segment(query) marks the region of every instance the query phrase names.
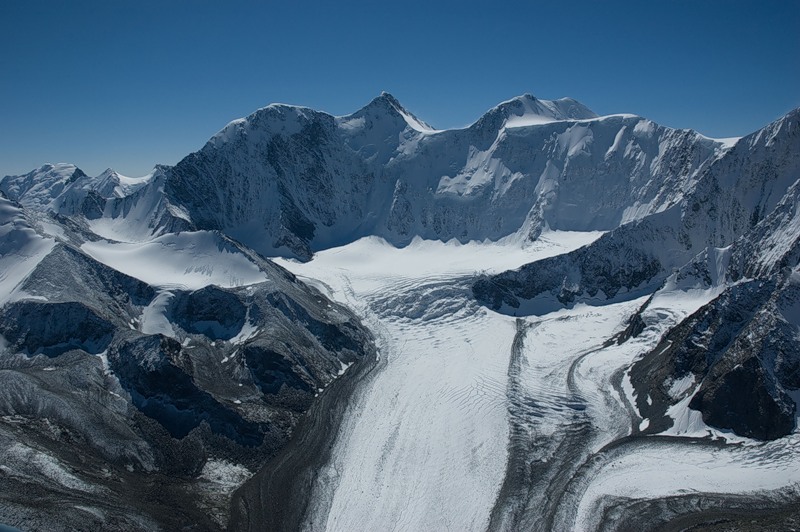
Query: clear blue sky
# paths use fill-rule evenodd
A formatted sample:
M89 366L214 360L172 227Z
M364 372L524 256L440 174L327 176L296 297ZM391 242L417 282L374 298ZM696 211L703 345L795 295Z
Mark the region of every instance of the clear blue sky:
M199 147L229 121L275 101L305 105L339 115L356 111L383 90L391 92L411 111L437 128L464 127L500 101L528 92L542 98L574 97L601 114L624 112L640 114L668 126L692 128L712 137L741 136L800 106L800 1L670 0L535 2L406 0L402 2L333 1L109 0L6 0L0 7L0 176L26 172L47 162L72 162L93 176L110 166L127 175L144 175L156 163L172 164Z

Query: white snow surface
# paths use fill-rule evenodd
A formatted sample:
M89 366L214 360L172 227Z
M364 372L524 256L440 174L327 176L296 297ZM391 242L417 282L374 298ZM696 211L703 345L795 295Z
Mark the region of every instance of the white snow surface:
M210 458L205 464L200 475L200 479L213 485L214 490L231 493L253 475L251 471L239 464L232 463L225 460Z
M93 187L100 192L103 197L114 197L121 198L134 193L138 190L152 181L158 171L154 170L142 177L131 177L120 174L109 167L101 175L94 179L97 183Z
M143 243L121 243L102 240L82 244L81 249L95 259L119 271L157 287L178 287L193 290L213 284L222 287L244 286L266 281L268 277L259 267L216 233L203 231L168 234Z
M543 233L538 240L523 245L511 238L498 242L469 242L463 244L454 239L448 242L415 238L409 246L396 248L380 237L365 237L351 244L318 252L310 263L303 264L290 259L274 258L275 262L300 275L314 279L324 279L305 272L307 268L316 274L320 268L312 266L324 264L324 268L338 270L339 275L357 275L359 286L368 291L376 290L388 283L388 279L401 278L405 280L455 277L482 272L495 273L516 268L527 263L568 252L588 244L602 236L603 232L577 232L554 231Z
M21 295L18 289L19 284L26 279L43 258L52 250L56 243L54 239L44 237L36 232L24 215L23 210L4 199L0 199L0 305Z
M18 176L5 176L0 182L0 188L8 197L16 199L27 208L44 209L51 205L61 193L69 188L70 180L78 168L72 164L64 163L53 164L49 163L24 175Z
M625 454L612 461L601 464L592 472L594 476L580 499L575 524L577 530L590 530L603 510L602 500L610 496L634 499L653 499L694 492L719 493L756 493L789 488L796 490L800 484L800 434L795 433L785 438L767 443L744 446L732 446L716 447L683 445L678 452L666 452L663 446L638 448L636 453Z
M381 363L356 391L341 426L330 461L315 480L308 530L468 530L485 528L505 474L510 418L510 386L535 410L529 429L533 442L561 438L577 417L586 416L594 429L577 452L594 453L651 422L636 416L634 391L626 375L618 391L611 380L657 344L665 332L721 292L732 254L730 227L719 242L707 240L716 222L700 211L689 235L716 288L705 290L697 278L672 275L644 312L645 332L621 345L602 346L647 297L611 305L599 299L564 310L554 301L539 301L541 314L521 319L527 330L515 383L508 378L516 319L475 305L469 287L472 274L500 272L591 243L605 230L661 212L661 223L695 211L681 199L711 185L697 177L725 152L781 141L778 129L791 127L788 119L744 139L711 140L696 133L669 129L630 114L599 117L574 100L540 100L527 95L504 102L466 129L440 133L418 120L387 93L346 117L331 117L331 134L349 149L330 152L331 196L296 190L316 226L315 258L306 265L280 258L276 261L357 312L378 337ZM146 333L176 334L163 313L175 289L196 289L212 284L230 288L266 281L266 274L232 244L213 231L162 233L190 225L191 212L164 195L166 173L158 169L143 178L127 178L110 169L93 179L70 165L48 165L26 175L3 178L2 190L30 209L73 214L90 191L108 199L100 217L86 221L102 240L83 244L82 250L100 262L159 288L159 294L130 326ZM692 448L676 440L605 465L600 459L578 489L566 494L559 529L591 529L608 497L662 497L690 490L753 492L800 483L800 442L797 431L779 444L759 444L709 428L688 405L697 383L690 376L671 382L670 395L679 402L666 412L675 422L665 435L721 439L742 445ZM238 166L224 187L235 191L236 216L217 220L226 231L256 249L275 228L259 226L258 220L277 220L278 194L255 184L274 183L272 173L253 174L263 163L262 147L276 135L290 136L324 114L309 109L275 104L230 124L209 141L206 151L232 144ZM737 214L770 213L777 203L779 215L752 254L764 271L793 251L800 226L800 194L775 195L796 175L787 171L778 186L757 180L733 181L738 174L721 166L719 205L742 205ZM2 200L0 204L0 303L25 295L16 288L63 235L63 230ZM443 239L458 235L466 244L416 238L401 249L374 235L338 248L343 235L379 234L400 246L412 235ZM227 464L209 465L208 481L225 483ZM383 167L386 178L360 181L350 174ZM242 342L257 332L250 320L232 343ZM238 143L247 140L253 159L241 158ZM522 244L526 236L544 228L539 240ZM377 214L391 197L391 208L384 219ZM245 476L243 471L233 471L231 486ZM684 156L688 145L699 151L687 161ZM531 145L546 156L531 157ZM596 179L598 169L615 169ZM207 210L222 217L220 205ZM550 227L584 232L549 231Z
M71 473L68 466L55 457L20 443L15 443L5 450L3 463L0 467L0 473L10 476L35 476L42 477L67 489L91 493L99 491L95 486L90 485Z
M600 234L549 233L529 248L513 242L463 244L416 240L406 248L396 249L378 238L368 237L346 246L320 252L307 264L278 259L279 263L357 310L378 335L382 363L374 377L357 392L337 438L331 462L323 469L314 490L313 512L307 525L308 530L468 530L485 528L505 471L508 427L506 396L506 375L515 328L514 319L476 306L468 292L469 286L457 280L478 270L494 272L519 266L536 259L568 251L595 240Z
M169 337L178 338L171 323L166 316L166 310L175 294L171 291L165 289L160 291L147 307L143 308L139 326L139 330L146 334L162 334Z
M546 100L537 98L529 94L525 94L499 104L494 110L505 114L504 128L526 127L564 120L576 120L597 118L596 114L580 103L570 98L563 98L556 100Z
M516 319L475 305L469 291L468 277L477 271L497 272L580 247L596 239L600 233L549 232L528 248L515 241L460 244L416 239L406 248L395 248L375 236L321 252L309 263L276 258L277 262L356 311L379 338L380 363L370 377L359 385L344 417L328 464L321 469L314 485L305 530L485 530L505 475L510 424L509 371ZM527 431L543 443L567 433L576 413L575 399L581 400L594 431L580 452L586 457L650 422L630 415L636 398L626 376L619 391L611 383L614 375L655 346L666 331L716 296L720 289L672 289L658 292L642 316L648 326L641 335L622 344L603 347L603 342L625 327L627 318L645 302L647 296L621 303L595 306L581 304L540 316L522 318L527 324L517 389L534 409ZM677 452L647 451L647 459L631 454L613 463L627 473L606 466L588 477L559 509L555 523L565 529L588 530L597 522L596 510L609 496L660 497L679 494L699 486L710 491L752 493L762 489L781 489L800 481L800 437L781 440L793 450L779 453L775 460L753 460L779 444L761 444L707 427L687 406L694 381L676 381L674 392L688 397L668 413L677 421L667 434L722 439L744 445L692 449L679 442L665 443Z

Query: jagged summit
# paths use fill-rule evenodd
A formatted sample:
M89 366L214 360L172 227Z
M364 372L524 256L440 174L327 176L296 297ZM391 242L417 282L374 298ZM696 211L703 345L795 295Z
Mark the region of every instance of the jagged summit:
M365 106L354 113L338 118L340 125L344 124L345 128L352 129L353 124L357 124L360 119L367 119L373 121L383 121L388 120L396 122L398 118L402 119L405 124L412 129L419 132L424 133L435 132L434 128L418 118L404 107L393 95L383 90L380 95L376 97Z
M412 132L427 134L440 132L405 108L395 96L387 91L383 91L366 105L351 114L333 117L327 113L303 106L280 103L274 103L261 108L246 117L231 121L210 140L212 146L228 141L244 130L255 130L288 134L296 133L297 129L290 126L293 121L333 120L346 136L357 136L370 130L368 145L398 135L408 128ZM597 114L581 103L571 98L562 98L555 100L544 100L527 93L501 103L486 112L470 128L499 131L504 128L520 127L562 121L582 120L598 118ZM363 147L363 142L358 142L357 150ZM384 136L380 139L375 138L375 134ZM370 132L377 127L378 133Z
M209 146L214 147L238 137L243 132L271 135L277 133L288 135L298 133L303 126L318 121L335 123L347 134L357 134L365 127L370 130L376 127L381 131L401 132L407 128L422 133L436 132L433 128L409 111L390 93L384 91L366 105L352 114L334 117L328 113L299 105L280 103L273 103L259 109L247 116L233 120L210 139Z
M556 121L573 120L582 120L598 118L597 114L583 104L572 98L562 98L555 100L546 100L537 98L529 93L521 95L503 102L488 111L475 122L474 126L493 126L497 129L542 124ZM353 114L341 117L341 121L345 122L371 114L385 113L402 116L410 127L420 132L432 132L436 131L429 125L404 108L400 102L390 93L384 91L367 105Z
M381 91L380 95L374 98L368 105L386 105L390 106L399 112L408 113L396 97L395 97L390 93L386 91Z
M109 167L101 173L97 178L103 180L101 179L111 178L120 175L113 168Z
M85 178L86 174L75 165L64 163L47 163L39 168L21 176L5 176L0 182L0 187L6 196L28 207L41 210L48 208L53 200L59 195L72 183L81 178Z
M675 130L632 115L599 116L575 99L542 100L527 93L499 104L468 128L435 131L404 108L394 96L385 91L356 112L341 117L304 107L274 104L230 123L202 148L172 167L164 167L143 178L126 178L110 170L98 177L46 182L26 176L6 176L0 186L6 196L26 205L67 215L82 211L101 234L123 240L194 228L221 230L264 253L310 258L314 252L366 235L378 235L400 246L417 236L430 239L493 240L515 234L534 240L544 228L575 231L609 230L676 205L709 165L726 152L726 146L686 130ZM753 137L788 138L795 111ZM746 152L752 143L743 141L738 151Z

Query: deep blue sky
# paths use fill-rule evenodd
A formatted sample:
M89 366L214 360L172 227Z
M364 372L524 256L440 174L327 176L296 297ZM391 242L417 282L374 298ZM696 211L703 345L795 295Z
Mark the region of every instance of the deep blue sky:
M305 105L339 115L355 111L386 89L411 111L437 128L464 127L500 101L528 92L542 98L574 97L601 114L624 112L640 114L668 126L693 128L711 137L741 136L761 127L800 104L800 1L669 0L536 2L407 0L389 4L371 1L323 1L262 2L238 0L97 0L6 1L0 7L0 176L26 172L46 162L73 162L93 176L110 166L127 175L143 175L156 163L172 164L199 147L229 121L275 101Z

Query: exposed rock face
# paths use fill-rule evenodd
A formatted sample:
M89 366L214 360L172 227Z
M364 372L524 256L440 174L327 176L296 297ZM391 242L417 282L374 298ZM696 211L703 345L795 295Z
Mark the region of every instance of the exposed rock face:
M493 308L500 308L504 303L517 309L521 300L532 299L547 292L565 305L585 297L594 298L602 290L601 298L613 300L619 292L633 290L648 284L657 285L675 270L683 267L708 247L727 247L757 226L760 230L743 239L739 247L760 247L739 255L752 261L769 255L760 242L780 240L783 247L791 247L797 238L797 227L785 223L792 218L798 200L794 185L800 175L800 157L796 149L800 136L800 111L795 111L762 130L740 140L736 146L713 161L701 172L694 174L686 194L675 199L674 206L646 216L640 221L622 225L588 246L565 256L540 261L514 271L478 280L475 286L476 298ZM784 235L767 237L779 231ZM771 220L765 224L758 223L766 218Z
M92 259L68 243L59 243L41 260L20 286L23 297L53 303L57 302L64 303L78 302L87 306L100 316L120 327L125 327L153 298L156 292L152 287L141 281L116 271L109 267Z
M681 240L698 251L707 246L714 247L728 246L753 228L773 212L800 176L800 153L797 148L800 143L800 109L796 109L760 130L739 140L729 151L699 176L696 184L683 202Z
M672 228L656 225L650 219L626 225L602 237L592 244L570 253L538 261L515 270L477 279L473 285L473 293L480 302L496 310L520 309L524 301L539 300L569 306L579 301L592 299L607 300L635 295L655 290L667 275L668 269L680 255L688 258L685 250L669 255L663 245L664 241L676 242Z
M229 340L238 334L244 325L248 309L235 295L212 285L196 291L180 295L173 303L172 312L175 320L186 332L194 334L201 334L213 340Z
M796 302L798 298L798 286L793 282L778 287L772 282L750 281L730 287L719 297L699 310L666 335L658 346L633 366L630 376L637 391L637 406L643 416L650 419L650 430L656 431L672 423L665 416L666 409L691 396L689 407L701 412L704 422L712 426L731 430L737 434L760 439L773 439L788 434L794 429L796 405L785 391L798 389L797 369L800 362L800 348L796 339L797 324L788 322L783 312L789 301Z
M763 440L771 440L790 434L795 427L795 416L796 406L791 398L781 390L769 391L775 389L775 384L770 377L767 369L756 358L750 358L726 372L719 370L713 383L700 389L690 404L690 408L701 411L704 420L708 425L731 430L737 434Z
M788 393L800 390L800 321L798 265L800 261L800 216L798 194L800 182L795 181L777 203L774 209L725 249L706 249L674 275L674 283L678 286L710 287L736 283L664 337L661 345L632 367L631 377L640 392L638 406L643 416L651 417L650 431L669 422L662 417L667 407L691 396L689 407L701 412L705 422L712 426L731 430L737 434L762 439L773 439L790 433L795 427L796 405ZM676 397L666 393L674 382L691 377L694 384ZM654 403L650 406L644 399L649 396ZM653 424L653 419L661 419L662 423Z
M219 434L241 445L256 447L262 443L263 435L257 424L249 423L234 410L227 408L206 391L198 387L192 379L192 366L194 362L187 353L182 352L181 344L175 340L161 335L128 338L115 345L109 352L109 366L118 377L122 388L129 393L133 404L143 413L159 422L173 438L182 439L205 420L213 434Z
M43 303L35 301L19 301L4 307L0 319L0 332L10 344L9 348L13 351L24 352L31 355L41 353L49 357L54 357L73 349L79 349L94 354L104 351L110 342L114 327L111 323L101 318L85 305L76 302L64 303Z

